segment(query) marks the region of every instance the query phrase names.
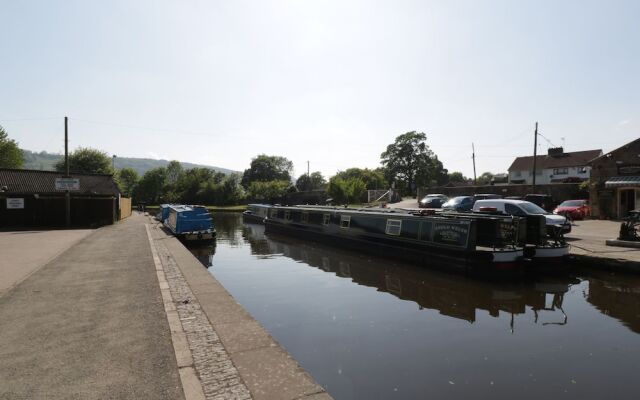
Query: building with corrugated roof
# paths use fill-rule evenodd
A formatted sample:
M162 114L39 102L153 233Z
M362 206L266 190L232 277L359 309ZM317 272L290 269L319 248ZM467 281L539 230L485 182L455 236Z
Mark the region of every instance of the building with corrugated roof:
M121 193L112 175L96 174L73 174L66 178L62 172L15 169L0 169L0 228L65 226L67 219L67 193L69 197L71 226L99 226L114 223L118 218Z

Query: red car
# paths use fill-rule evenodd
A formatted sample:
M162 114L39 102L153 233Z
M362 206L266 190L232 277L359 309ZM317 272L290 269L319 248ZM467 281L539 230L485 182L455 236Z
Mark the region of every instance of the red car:
M591 215L591 209L589 205L587 200L566 200L554 209L553 213L556 214L565 215L572 219L582 219Z

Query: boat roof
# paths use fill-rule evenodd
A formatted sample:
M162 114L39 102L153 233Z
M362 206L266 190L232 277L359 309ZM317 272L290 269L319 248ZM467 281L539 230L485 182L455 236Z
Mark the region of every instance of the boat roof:
M167 206L172 209L178 211L176 212L192 211L196 209L203 209L207 210L205 206L197 205L189 205L175 204L171 204Z

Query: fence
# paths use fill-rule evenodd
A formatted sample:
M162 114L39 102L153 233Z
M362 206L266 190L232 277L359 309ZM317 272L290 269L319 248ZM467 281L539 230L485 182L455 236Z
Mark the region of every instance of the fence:
M132 202L131 198L120 197L120 220L122 220L132 215Z

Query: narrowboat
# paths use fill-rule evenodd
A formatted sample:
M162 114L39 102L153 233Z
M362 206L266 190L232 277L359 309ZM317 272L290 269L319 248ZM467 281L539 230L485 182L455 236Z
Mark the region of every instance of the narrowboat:
M209 241L213 239L216 233L214 228L213 219L210 213L204 206L183 205L170 205L168 216L164 224L176 236L181 239L188 241Z
M525 249L520 243L519 236L525 225L521 218L499 216L474 219L455 218L439 215L416 214L405 211L374 209L355 209L315 206L298 206L292 207L274 206L269 209L269 214L265 221L266 232L278 232L349 247L378 255L396 258L427 266L441 267L462 272L473 270L496 271L520 271Z
M265 204L249 204L246 211L244 211L242 216L243 218L243 222L250 223L256 223L263 224L266 217L267 219L269 209L273 206Z
M525 247L525 254L531 262L526 265L533 267L554 266L549 263L555 264L566 260L569 254L569 247L564 238L562 230L557 230L554 235L550 236L548 228L548 222L544 215L532 215L518 216L521 225L524 224L518 237L519 241L519 245ZM488 218L514 218L513 216L498 212L493 209L483 211L469 213L449 212L445 212L440 215L453 218L482 220ZM535 251L527 251L528 248L533 248Z
M164 223L168 217L169 215L170 208L170 204L161 204L160 207L159 211L156 215L156 219L161 222Z

